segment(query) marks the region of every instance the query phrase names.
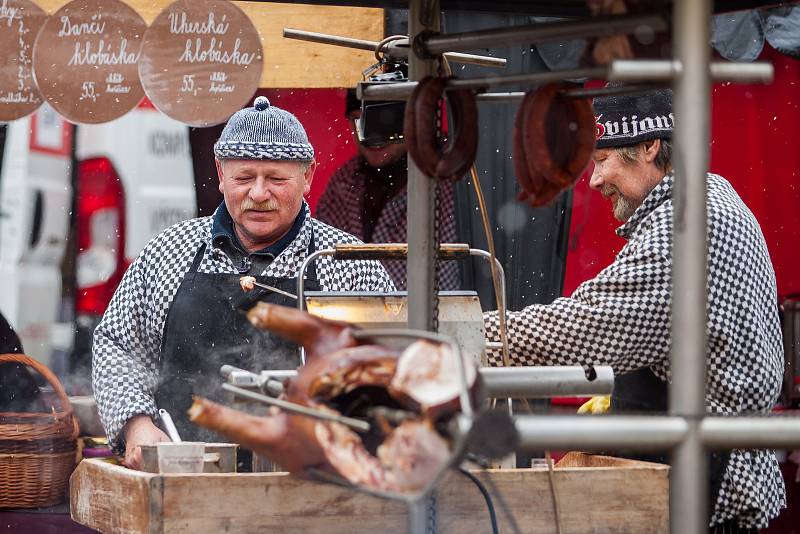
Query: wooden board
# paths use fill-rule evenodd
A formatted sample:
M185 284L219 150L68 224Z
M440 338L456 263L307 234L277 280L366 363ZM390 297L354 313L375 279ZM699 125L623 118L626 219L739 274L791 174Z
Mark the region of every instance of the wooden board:
M98 460L84 460L71 477L71 513L74 521L107 533L166 533L231 532L243 533L280 532L324 532L328 534L377 531L403 533L407 531L406 509L403 504L356 493L334 486L297 479L284 473L161 475L133 471ZM557 466L554 474L560 506L563 531L572 534L592 533L639 534L668 532L668 466L572 453ZM506 509L512 513L522 533L556 533L551 491L546 468L476 471L493 496L501 532L512 532ZM489 532L489 518L485 503L477 487L460 474L451 473L438 490L438 531L444 533Z
M259 31L264 52L264 66L260 83L262 88L314 88L351 87L361 80L361 72L376 61L372 52L282 38L283 27L377 41L384 37L384 16L383 9L330 6L320 6L263 2L233 2L246 13ZM129 5L137 11L149 25L172 0L125 0ZM52 14L70 0L33 0L45 10Z

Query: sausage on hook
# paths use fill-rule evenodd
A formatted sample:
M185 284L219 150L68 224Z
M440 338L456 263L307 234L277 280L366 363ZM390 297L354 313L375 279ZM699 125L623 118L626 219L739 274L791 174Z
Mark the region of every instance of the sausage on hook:
M470 89L448 91L447 95L450 105L450 129L447 142L440 147L435 123L439 102L443 96L446 83L449 78L427 77L419 81L412 93L406 107L404 134L409 153L416 164L425 174L431 177L444 180L458 180L467 172L474 161L478 142L476 98Z

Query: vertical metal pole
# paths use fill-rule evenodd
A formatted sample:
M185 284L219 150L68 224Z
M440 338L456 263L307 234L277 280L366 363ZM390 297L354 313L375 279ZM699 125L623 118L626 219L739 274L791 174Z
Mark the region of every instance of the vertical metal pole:
M408 530L409 534L424 534L427 532L428 522L427 498L416 500L408 503Z
M699 426L705 413L707 296L706 187L709 153L710 94L711 90L709 73L711 0L676 0L674 4L673 41L675 58L682 63L683 68L674 85L675 130L674 135L675 159L673 273L672 338L670 401L670 414L686 417L689 424L688 436L673 452L670 491L670 520L672 533L701 534L707 532L708 478L707 457L700 437Z
M408 328L433 331L435 258L436 254L434 237L435 193L435 182L422 173L409 156L408 161L407 201L407 234L408 246L407 269L408 309ZM409 0L409 23L408 28L410 43L420 33L426 30L438 31L440 27L440 7L439 0ZM430 498L410 505L408 526L410 534L423 534L428 531L428 511L435 515L435 497ZM435 73L435 62L429 59L419 58L412 48L409 52L409 79L413 82Z
M420 171L409 156L408 161L407 239L409 244L407 266L408 310L409 328L433 331L433 302L435 259L433 232L434 224L434 213L435 183ZM438 31L440 22L439 0L410 0L409 5L409 34L410 40L425 29ZM435 65L434 61L420 58L414 53L409 53L409 79L414 81L434 73Z

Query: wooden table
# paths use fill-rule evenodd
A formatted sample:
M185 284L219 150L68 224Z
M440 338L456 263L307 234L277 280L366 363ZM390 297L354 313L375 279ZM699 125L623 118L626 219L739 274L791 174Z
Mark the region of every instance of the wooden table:
M407 509L402 503L377 498L330 485L302 480L284 473L156 474L133 471L98 459L81 461L71 478L71 515L75 521L106 533L208 533L321 532L328 534L362 532L407 532ZM572 534L590 533L639 534L668 532L668 466L609 457L570 453L559 462L554 472L563 531ZM512 532L506 510L510 510L523 533L556 533L552 494L546 467L527 469L474 471L492 494L501 532ZM438 533L490 532L490 525L486 505L477 487L462 475L454 472L448 475L438 490Z

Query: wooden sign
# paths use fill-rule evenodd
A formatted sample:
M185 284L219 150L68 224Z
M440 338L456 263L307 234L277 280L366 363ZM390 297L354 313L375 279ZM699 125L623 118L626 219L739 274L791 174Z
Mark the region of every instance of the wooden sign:
M384 9L326 5L309 5L293 3L236 1L235 4L245 12L259 32L262 48L265 53L259 88L324 88L351 87L361 80L361 71L376 61L373 52L300 41L282 37L283 28L293 28L379 42L384 36ZM124 0L150 24L173 0ZM64 0L35 0L41 7L52 13L67 2Z
M203 127L222 123L249 101L257 89L262 72L263 54L258 32L248 17L237 6L225 0L178 0L170 5L156 17L145 36L139 68L140 77L147 96L160 111L173 118L190 125Z
M33 78L33 52L36 36L47 19L47 15L40 7L28 0L0 0L0 74L0 121L11 121L25 116L33 112L42 104L43 100Z
M138 78L137 64L142 41L146 28L145 22L135 11L120 0L74 0L58 10L43 27L34 47L34 72L38 86L46 99L65 119L77 123L104 123L120 117L136 106L144 94Z

